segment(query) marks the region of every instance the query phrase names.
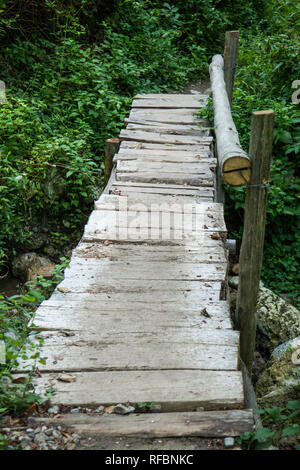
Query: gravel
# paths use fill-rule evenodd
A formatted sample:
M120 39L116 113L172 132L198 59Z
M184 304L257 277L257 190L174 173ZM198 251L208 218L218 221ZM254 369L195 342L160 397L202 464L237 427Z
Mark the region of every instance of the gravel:
M117 404L114 408L114 412L118 414L124 415L132 413L136 410L135 409L133 406L126 406L122 404Z
M50 426L42 425L42 426L23 428L17 431L9 428L2 428L0 433L5 434L12 448L18 446L23 450L73 450L79 442L81 438L81 436L75 433L71 434L60 426Z

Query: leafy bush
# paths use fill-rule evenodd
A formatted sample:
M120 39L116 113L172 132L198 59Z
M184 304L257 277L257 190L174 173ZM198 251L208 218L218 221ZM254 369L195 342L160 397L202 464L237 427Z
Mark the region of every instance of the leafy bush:
M233 117L238 129L243 147L247 150L249 142L251 119L251 112L259 110L272 108L275 112L275 120L273 154L267 212L267 219L264 258L262 277L266 284L277 293L285 293L295 300L299 305L300 300L299 283L299 259L300 209L299 205L300 189L299 167L300 143L300 110L299 105L291 103L292 83L300 74L298 58L300 50L299 38L288 37L283 34L275 34L266 37L264 33L256 30L256 34L241 39L239 58L239 66L237 71L233 102ZM227 219L233 235L241 239L244 199L244 188L227 188Z
M41 341L36 339L36 332L28 324L34 317L34 313L38 305L44 300L50 296L54 288L63 278L63 271L68 266L68 262L65 258L61 258L61 264L57 265L51 280L46 280L40 275L36 282L30 282L26 283L21 294L13 296L8 298L0 294L0 341L5 341L6 353L6 364L0 364L0 416L10 411L15 412L23 410L29 407L32 403L43 401L43 398L39 397L32 391L31 384L32 377L39 363L44 363L43 359L40 355L40 350ZM11 372L18 364L20 360L27 360L32 359L28 363L33 365L26 368L27 378L13 378Z
M253 432L246 432L241 435L238 440L241 445L248 450L259 449L265 449L273 445L278 446L285 446L292 447L296 450L300 449L299 439L300 433L300 423L299 419L300 413L300 403L299 399L294 401L289 401L285 408L274 407L258 410L254 410L255 413L260 415L263 427ZM289 441L291 437L297 440L297 443L292 444Z

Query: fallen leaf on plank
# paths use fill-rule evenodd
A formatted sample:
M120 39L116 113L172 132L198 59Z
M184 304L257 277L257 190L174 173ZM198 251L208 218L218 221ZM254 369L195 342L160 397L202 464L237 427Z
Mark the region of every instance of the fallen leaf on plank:
M76 377L70 374L63 374L59 376L57 380L64 382L74 382L76 381Z
M104 408L104 413L110 414L114 412L114 405L110 406Z

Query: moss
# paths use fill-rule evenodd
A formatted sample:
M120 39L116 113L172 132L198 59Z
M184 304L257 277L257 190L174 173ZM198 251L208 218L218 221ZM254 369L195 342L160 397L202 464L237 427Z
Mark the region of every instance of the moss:
M291 357L295 349L290 348L284 352L278 361L273 355L267 367L257 382L256 388L257 400L260 406L264 407L269 406L284 406L288 400L292 400L299 399L300 376L299 367L294 364Z

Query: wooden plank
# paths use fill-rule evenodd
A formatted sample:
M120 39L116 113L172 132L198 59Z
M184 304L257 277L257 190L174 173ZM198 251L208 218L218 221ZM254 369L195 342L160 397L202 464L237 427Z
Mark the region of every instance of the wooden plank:
M124 295L124 302L132 293L132 297L141 296L146 303L149 298L153 303L171 300L170 295L179 301L190 303L191 301L198 302L202 305L202 301L206 300L207 302L220 300L220 294L222 283L218 281L202 282L199 280L195 281L173 280L160 280L159 282L151 280L135 279L129 281L126 279L119 279L117 284L115 279L103 278L100 283L90 285L86 287L81 282L77 282L73 279L65 278L56 289L55 293L66 293L70 292L77 293L83 296L83 299L89 298L92 293L94 296L102 294L109 298L113 298L112 294L118 293ZM153 293L155 293L156 299L153 298Z
M141 130L128 129L123 129L120 133L120 140L129 140L139 142L159 143L166 144L164 143L182 145L180 144L189 145L194 145L192 144L200 145L204 142L208 143L212 142L212 137L199 135L200 136L192 135L193 136L185 135L180 135L166 134L153 132L149 132Z
M65 414L55 418L36 417L30 418L30 425L62 426L70 429L72 433L104 437L108 436L113 437L157 438L180 437L200 437L219 438L229 436L239 436L245 432L252 432L254 427L253 410L220 410L218 411L186 412L153 413L137 414L121 416L114 414L109 414L105 413L99 416L91 416L84 414Z
M200 197L213 198L214 194L214 188L210 187L201 187L191 186L187 187L182 185L170 184L165 184L128 182L124 182L112 180L109 192L111 194L115 194L119 196L125 196L131 193L142 193L162 195L187 196L196 196Z
M163 190L163 192L159 192L156 188L131 188L133 187L126 188L126 193L124 192L124 188L120 189L113 185L108 192L109 195L117 195L123 197L132 197L136 198L141 197L142 199L145 195L148 196L159 196L162 201L166 198L173 197L175 198L180 197L184 197L188 200L198 200L202 202L214 202L214 192L213 188L209 187L199 187L199 191L187 192L180 191L179 194L172 189L168 190Z
M45 348L58 345L62 346L71 347L75 346L83 351L83 355L91 344L101 350L104 345L107 347L111 345L113 335L114 345L131 348L135 345L144 344L147 349L149 344L153 344L157 343L162 345L179 343L199 346L203 345L212 346L221 346L220 350L225 346L237 348L239 344L239 332L227 329L215 329L187 327L179 327L175 329L169 326L164 329L154 327L143 328L143 323L137 315L131 314L131 318L127 319L121 320L122 314L115 312L108 318L110 328L100 328L96 331L91 322L88 328L75 329L71 324L69 328L69 337L65 333L65 328L52 331L47 330L39 332L37 336L43 339ZM46 311L50 309L43 308L44 315L51 315ZM64 312L61 308L60 315ZM65 314L71 313L66 310ZM53 316L57 316L57 312ZM121 321L121 325L117 324ZM101 326L99 322L97 326ZM71 331L74 335L70 335ZM89 312L82 312L82 314Z
M197 307L184 302L184 298L177 295L178 304L170 301L151 303L148 294L144 303L140 296L115 294L109 295L99 303L91 298L88 302L87 298L75 300L76 294L69 294L63 301L57 300L57 294L54 300L47 301L40 306L31 325L33 329L89 332L91 336L103 337L111 340L113 335L117 338L129 336L133 332L139 332L148 338L170 330L177 333L181 338L185 337L187 341L194 336L196 331L198 336L207 342L213 341L217 344L232 344L233 335L239 336L237 332L232 333L232 327L227 303L223 301L208 302L207 300L198 301ZM220 332L210 336L210 331ZM102 294L97 294L98 299ZM67 303L66 298L71 300ZM231 332L227 337L227 332Z
M43 339L43 343L40 349L40 354L46 363L38 365L40 372L60 371L71 372L109 370L180 370L184 369L193 370L239 370L238 355L239 347L204 343L185 338L178 342L180 335L179 331L165 339L152 337L148 338L138 334L131 338L129 334L122 338L111 337L109 341L105 341L94 336L91 341L83 331L70 338L58 335L57 332L50 332L46 331L38 333ZM14 371L21 371L25 363L34 363L34 361L19 359Z
M99 199L95 203L95 210L138 210L149 211L149 210L170 212L206 214L206 217L212 219L216 217L223 220L223 205L218 203L211 203L197 200L197 198L181 196L167 196L161 197L160 195L150 194L142 194L137 197L133 195L123 196L108 194L102 194Z
M197 93L193 94L189 94L163 93L150 93L146 94L139 94L135 95L134 99L147 99L160 100L162 97L175 100L178 99L188 99L192 96L194 96L198 98L199 99L203 99L208 98L208 95L206 94Z
M99 259L89 258L71 258L70 268L65 271L65 279L74 280L75 283L83 282L88 289L91 284L95 286L108 276L112 280L114 279L137 280L141 278L144 280L182 280L223 281L226 277L227 267L226 263L179 263L175 261L139 262L119 261L106 258Z
M209 164L203 163L199 159L197 163L179 162L174 163L170 162L154 161L144 162L146 161L141 162L137 160L132 161L128 161L117 161L117 172L146 172L156 170L158 173L163 172L175 173L194 174L201 174L207 178L211 177L213 173Z
M204 142L199 145L194 144L192 145L184 145L186 144L177 145L169 143L152 143L148 142L126 141L126 140L121 142L119 152L120 153L129 149L148 150L166 150L174 152L181 151L179 152L186 151L195 152L196 154L201 152L201 150L210 150L211 142Z
M141 228L150 228L149 233L154 229L160 229L163 234L167 235L170 230L178 231L178 234L188 232L192 233L197 232L219 232L226 233L226 226L222 214L211 214L208 212L197 212L193 213L177 212L172 212L172 207L166 207L162 205L160 208L152 207L153 211L143 211L144 207L141 203L137 208L132 207L122 210L117 211L111 210L97 210L92 212L86 225L86 231L90 232L101 233L104 231L115 231L117 235L118 229L123 228L132 231L136 229L138 233ZM203 241L207 238L204 234ZM202 235L199 233L199 240ZM153 230L154 234L158 232Z
M182 95L168 96L162 95L159 97L140 97L133 100L132 104L132 108L195 108L200 108L205 106L208 100L208 95Z
M172 125L166 125L162 124L159 126L153 126L149 123L141 124L129 123L126 128L126 130L131 130L149 132L163 134L183 135L192 136L210 136L210 128L208 127L177 125L176 124Z
M86 406L107 405L129 402L136 406L141 402L151 402L161 405L163 411L184 411L195 410L199 405L206 410L243 409L243 390L241 372L235 371L163 370L165 371L134 371L90 372L72 373L77 381L70 383L62 382L57 380L58 374L43 374L34 380L35 387L37 394L53 386L55 394L51 399L51 404L58 404Z
M180 172L174 173L152 171L146 172L117 172L117 181L131 182L164 183L170 183L187 185L203 187L214 186L214 182L213 177L207 178L203 177L202 174L181 174Z
M197 115L198 109L187 108L159 110L155 109L137 109L133 108L130 113L129 118L130 121L149 122L154 121L163 123L186 124L190 124L194 125L197 123L201 124L203 123Z
M144 237L155 240L159 239L164 240L174 239L183 240L187 238L196 239L205 246L211 246L222 236L226 234L226 226L223 218L217 217L207 217L211 214L199 213L172 212L162 206L157 212L155 206L151 212L140 210L144 207L140 205L134 210L121 211L97 210L92 212L85 227L84 236L97 235L109 240L116 239L120 236L123 241L127 232L129 240L140 239Z
M180 163L186 163L184 164L193 163L198 163L205 164L210 167L215 168L217 164L217 159L209 157L209 152L202 151L200 154L194 154L193 156L183 155L176 155L178 153L168 152L164 155L157 153L152 152L146 153L142 152L119 153L115 155L113 160L114 162L131 160L136 161L141 163L146 162L159 162Z
M147 227L135 228L120 227L112 226L114 227L95 228L92 226L87 225L83 234L82 241L86 242L105 241L105 240L132 243L140 242L145 243L166 243L168 244L173 241L176 244L204 246L213 246L215 241L212 237L216 236L225 239L226 235L224 232L220 233L216 230L212 232L206 231L186 231L182 228L177 229L169 228L166 223L165 228Z
M102 243L81 243L72 251L72 257L76 258L95 259L107 258L120 259L133 262L138 261L149 261L153 262L158 261L174 261L183 262L206 263L227 262L227 254L223 245L218 245L207 247L195 247L171 246L165 245L161 246L157 245L139 245L115 244L105 245Z

